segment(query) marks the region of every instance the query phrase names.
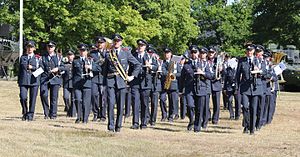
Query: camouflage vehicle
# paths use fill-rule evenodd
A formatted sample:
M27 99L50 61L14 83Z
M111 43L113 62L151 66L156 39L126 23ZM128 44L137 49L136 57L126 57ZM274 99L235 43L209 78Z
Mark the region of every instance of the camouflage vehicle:
M283 52L287 55L284 57L284 61L285 63L287 68L283 73L283 78L280 79L283 81L279 81L282 83L280 83L283 87L285 89L289 90L293 90L300 86L300 51L296 49L297 48L293 45L287 45L286 48L283 49L282 47L278 49L274 49L275 46L273 46L273 48L269 46L270 49L274 52Z
M0 38L0 76L6 78L11 77L9 78L14 77L15 74L14 73L15 66L18 62L19 54L19 48L18 43L11 40L3 39L5 38Z

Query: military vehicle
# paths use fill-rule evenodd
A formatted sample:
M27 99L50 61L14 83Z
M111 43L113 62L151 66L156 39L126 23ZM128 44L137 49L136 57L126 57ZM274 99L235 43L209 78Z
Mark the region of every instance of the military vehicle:
M18 62L19 54L19 46L17 42L10 40L2 38L0 38L0 76L7 79L10 78L14 77L14 69L16 69L15 67Z
M300 85L300 51L298 50L297 50L296 46L292 45L287 45L285 48L281 47L277 48L278 46L274 44L270 44L272 45L269 45L269 49L274 52L282 52L286 54L286 55L283 59L284 63L285 61L286 69L283 73L283 78L280 78L280 84L284 90L295 90L299 89Z

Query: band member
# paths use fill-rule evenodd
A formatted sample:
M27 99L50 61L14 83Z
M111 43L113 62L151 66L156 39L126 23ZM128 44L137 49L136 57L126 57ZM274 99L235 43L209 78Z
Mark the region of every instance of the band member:
M92 110L94 114L93 122L94 121L96 121L98 117L102 121L106 120L107 100L107 96L106 87L103 76L103 69L106 67L103 67L104 65L107 49L106 47L107 43L105 38L103 37L96 37L96 49L92 51L91 51L90 55L93 59L94 65L95 67L93 71L92 86L92 100L91 98L92 106Z
M162 59L161 61L158 54L157 56L156 50L153 46L149 46L147 49L147 51L150 57L153 61L157 63L157 71L151 71L152 75L152 87L150 95L151 99L151 104L150 121L150 125L153 126L154 126L156 122L158 105L159 94L162 90L161 76L162 70Z
M117 33L112 36L113 44L111 50L107 53L105 67L107 68L103 71L108 72L104 75L107 79L108 103L108 130L113 131L120 132L122 125L122 120L123 110L125 103L125 98L126 92L127 82L131 82L135 78L137 78L139 73L141 69L141 65L137 59L131 54L131 49L127 47L122 47L122 43L123 37ZM124 70L128 68L130 62L133 66L132 74L128 76L126 71ZM114 105L117 104L117 114L116 123L115 125L114 112Z
M93 76L92 70L93 66L92 60L93 59L88 57L88 46L85 44L79 44L77 48L80 53L80 57L77 57L74 61L72 74L73 72L73 87L75 91L75 101L77 112L77 118L75 122L76 123L80 123L81 121L84 123L88 123L88 119L90 111L91 103L91 90L92 82L91 80Z
M74 59L75 56L73 51L71 50L70 49L67 53L67 56L64 61L64 74L62 74L63 82L63 97L65 105L65 110L67 113L67 117L75 117L76 115L76 109L75 102L73 85L72 78L73 77L72 70L72 66Z
M212 100L213 104L213 108L212 123L214 124L218 124L220 111L220 99L222 88L221 77L222 67L222 63L220 62L224 62L218 58L222 58L218 56L217 57L217 52L215 48L211 47L210 46L208 53L208 62L214 73L213 78L211 81Z
M174 61L171 61L172 55L172 51L169 47L164 49L165 55L165 60L163 64L162 65L162 74L163 86L164 88L162 93L161 94L161 102L162 118L163 122L167 116L166 106L167 94L168 96L169 110L169 114L168 118L169 122L173 122L174 118L177 119L179 118L178 111L178 78L180 77L181 69L179 63L175 63Z
M235 115L235 113L233 109L233 99L237 99L235 92L236 90L236 78L235 80L236 68L237 62L235 58L231 58L233 59L229 59L229 63L227 64L226 69L224 69L224 78L223 76L224 82L224 86L223 90L224 96L226 100L227 105L226 105L229 111L230 115L230 120L236 119L234 118L240 115ZM235 110L240 110L237 108L235 108ZM235 104L236 107L239 104Z
M47 44L47 54L42 55L41 67L42 67L44 71L41 75L40 80L41 84L40 89L40 93L43 107L44 111L44 118L47 119L50 117L50 119L56 119L57 115L57 111L58 97L59 89L62 84L62 80L61 75L63 68L63 64L59 59L58 55L55 54L56 43L50 40ZM49 91L50 93L50 105L49 107L48 97Z
M255 45L248 45L246 49L246 57L241 58L239 61L236 75L237 83L237 87L239 87L240 92L242 96L243 114L244 120L243 118L244 133L249 133L249 129L250 131L250 135L253 135L255 130L255 126L257 113L257 107L259 98L263 93L261 78L261 77L265 75L266 71L262 63L261 65L261 60L255 57L254 54L255 49Z
M38 58L34 55L34 51L36 50L34 41L28 41L26 44L26 54L23 54L20 59L19 72L18 79L18 83L20 90L20 101L22 109L22 115L23 113L22 119L23 121L27 120L28 121L32 121L34 117L35 108L39 82L39 77L35 77L32 73L37 69L39 68L39 58ZM28 109L27 103L28 91L29 89L29 107Z
M184 95L186 96L187 100L187 110L189 119L189 123L187 127L187 130L191 131L194 125L194 132L198 132L201 130L201 126L205 112L204 109L206 103L207 91L207 79L211 79L213 77L212 76L210 72L209 66L205 65L208 63L203 60L198 60L199 53L198 48L197 46L193 45L190 48L191 54L191 58L183 67L180 79L180 93L182 93L184 89Z
M203 129L206 129L207 127L207 125L211 115L210 112L209 105L210 101L211 89L211 83L210 79L212 79L212 77L209 77L206 79L205 80L207 88L206 93L207 94L206 97L204 107L204 111L202 115L203 120L201 125ZM210 71L206 71L211 73L211 75L213 74L213 70L211 65L209 63L207 59L207 57L208 49L205 47L203 47L199 49L199 59L203 69L206 69L207 66L209 70ZM206 75L210 76L209 74Z
M140 128L142 129L147 128L147 121L149 113L149 103L150 93L152 86L152 79L151 72L157 70L157 64L150 56L146 51L146 48L148 44L144 39L140 39L138 40L137 41L138 47L136 51L133 55L140 63L142 66L142 68L139 73L137 78L136 78L131 82L130 83L132 96L133 106L133 123L131 128L134 129L138 129L139 127L139 119L140 109L141 111L141 121Z

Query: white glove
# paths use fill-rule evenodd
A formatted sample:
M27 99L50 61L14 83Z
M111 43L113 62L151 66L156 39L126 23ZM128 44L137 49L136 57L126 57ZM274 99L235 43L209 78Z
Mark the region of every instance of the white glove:
M128 82L131 82L134 78L134 76L128 76L127 79Z

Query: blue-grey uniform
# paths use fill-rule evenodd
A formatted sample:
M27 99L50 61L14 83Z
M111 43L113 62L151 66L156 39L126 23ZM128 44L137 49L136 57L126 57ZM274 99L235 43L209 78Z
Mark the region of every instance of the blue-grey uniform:
M236 117L240 116L236 114L236 115L234 114L233 107L233 98L237 99L236 98L235 96L236 86L236 82L235 84L236 78L235 80L236 69L232 68L234 67L227 66L227 68L223 70L227 71L225 72L224 73L224 93L226 96L226 101L227 105L230 115L230 119L234 119L235 115ZM234 108L236 109L234 110L239 110L238 108ZM239 105L237 104L235 104L236 107Z
M125 98L127 90L126 88L127 86L127 81L122 78L118 72L116 68L117 67L119 62L124 71L128 68L129 64L133 65L132 77L133 75L136 79L141 69L141 65L139 61L131 54L131 48L127 47L119 47L118 49L114 49L110 51L111 55L107 54L106 56L105 67L106 67L104 71L107 73L103 76L105 76L107 80L108 102L108 130L110 131L114 131L119 132L122 126L122 120L123 110L125 103ZM122 42L122 37L118 34L114 34L112 38L115 42ZM117 115L116 122L115 124L114 113L114 105L117 104ZM113 56L115 55L117 56L118 62L113 59L109 56Z
M51 119L55 119L57 116L57 111L58 97L59 89L62 84L62 80L61 75L63 68L63 64L59 58L55 53L51 54L47 53L47 54L43 55L41 59L41 63L40 65L44 71L41 75L40 80L41 85L40 86L40 94L44 111L44 117L46 120L49 116L50 118ZM56 44L55 42L51 41L50 40L46 46L50 49L54 49ZM51 70L55 68L58 68L58 72L52 73ZM49 90L50 92L50 104L49 106L48 98Z
M66 107L67 117L75 117L76 115L76 110L74 94L73 84L72 77L73 77L72 70L72 61L66 61L68 62L64 62L64 73L62 74L63 82L63 99ZM69 51L67 55L74 55L74 53L70 51Z
M204 108L205 108L207 93L207 85L208 79L211 79L212 77L210 70L208 66L206 66L206 61L201 61L197 59L195 60L191 60L184 64L181 74L180 81L180 92L183 92L183 89L187 100L187 111L189 119L188 130L191 130L193 125L194 125L194 130L195 132L199 132L201 128L201 124L203 123L203 117L205 113ZM201 70L205 73L204 75L194 74L196 73L198 68L203 69Z
M157 116L158 102L159 96L162 91L162 84L161 80L162 74L161 68L162 64L161 60L159 60L154 58L152 59L156 60L158 68L157 71L152 71L152 82L151 99L151 106L150 121L150 125L155 125ZM148 52L150 51L149 49ZM156 55L155 53L154 55Z
M267 115L266 124L270 124L272 122L275 111L276 105L277 93L279 90L278 76L275 73L274 69L272 69L271 86L271 90L270 105L267 111Z
M179 101L178 94L178 78L180 77L181 73L181 68L179 63L172 63L171 60L165 60L162 65L162 78L163 84L162 86L164 87L167 75L168 75L169 68L171 64L174 64L174 67L173 71L171 71L175 76L175 80L171 81L170 88L168 89L163 89L163 90L160 97L161 99L161 105L162 115L162 119L165 119L167 116L166 103L167 97L168 95L169 111L168 119L171 123L175 117L176 120L179 117L178 112L178 105ZM169 48L167 48L163 51L167 52L171 52Z
M142 68L139 73L137 78L136 78L131 82L130 83L132 98L133 104L133 114L132 129L137 129L139 126L139 113L141 116L141 121L140 128L146 128L147 126L147 121L149 113L149 103L150 93L152 86L152 71L156 72L158 68L156 60L150 57L150 55L145 51L143 52L137 52L132 55L139 61L142 66ZM141 46L146 46L147 43L144 39L140 39L136 42ZM146 62L152 66L149 67L146 66ZM134 68L130 68L129 75L131 75L131 69L133 69Z
M220 111L220 98L222 89L222 85L221 80L220 78L215 78L218 76L214 75L211 81L211 85L212 97L213 108L212 123L214 124L218 124ZM212 69L213 73L216 74L217 67L216 66L217 58L212 59L214 60L208 60L209 64ZM212 49L208 50L211 51L211 50ZM221 71L220 74L221 76Z
M257 109L258 101L260 96L263 95L263 87L261 79L265 74L266 76L266 69L262 63L261 65L261 60L255 57L244 57L239 60L236 75L237 83L237 87L239 87L240 92L242 96L243 113L244 117L243 122L244 129L244 133L248 133L248 130L250 130L250 134L254 134L256 119L257 113ZM259 74L250 74L252 73L250 72L254 70L254 67L258 67L263 72ZM255 47L251 45L247 46L247 51L251 51L255 49Z
M107 103L107 97L106 84L105 80L103 76L103 69L105 69L104 64L106 56L106 50L102 49L104 50L95 50L90 52L90 57L92 57L95 64L93 64L94 68L93 69L92 88L92 97L91 101L92 105L92 110L94 114L94 118L93 121L96 121L98 117L99 118L103 121L105 121L106 117ZM105 38L100 37L102 38L97 38L97 42L106 42Z
M39 68L39 58L35 56L33 52L31 53L33 54L28 54L22 55L20 59L19 70L18 79L18 83L20 90L20 101L22 109L22 113L23 115L22 120L25 120L32 121L34 116L36 101L36 99L38 91L39 81L39 77L36 77L32 74L35 70ZM26 45L28 47L35 47L35 43L32 41L28 41ZM29 91L29 107L28 109L27 103L28 89ZM30 65L33 67L30 69L28 69L28 65Z
M73 86L75 93L75 103L77 111L77 118L75 122L75 123L79 123L82 121L83 123L87 123L90 112L91 102L91 97L92 77L92 69L88 68L85 67L88 66L92 66L92 68L94 68L92 58L88 58L87 56L83 55L79 56L81 57L76 57L76 58L73 63L73 67L72 71L73 75ZM78 49L83 52L79 52L83 54L85 50L86 52L87 50L87 45L85 44L78 44Z

